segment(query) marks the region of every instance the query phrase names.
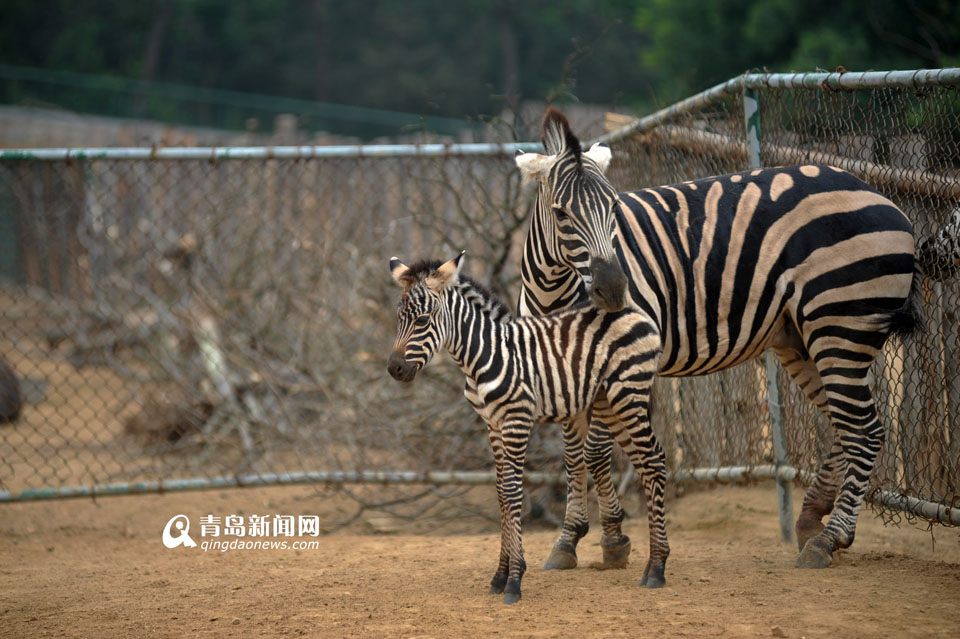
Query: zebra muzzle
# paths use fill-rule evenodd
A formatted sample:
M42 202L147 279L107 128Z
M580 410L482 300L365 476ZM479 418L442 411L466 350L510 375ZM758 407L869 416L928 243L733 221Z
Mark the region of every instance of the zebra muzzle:
M622 310L626 303L626 292L627 280L618 261L597 259L592 261L591 268L592 280L588 291L593 302L599 307L610 312Z
M402 382L411 382L417 374L417 365L407 361L402 352L397 351L393 351L388 359L387 365L387 369L390 375L395 379Z

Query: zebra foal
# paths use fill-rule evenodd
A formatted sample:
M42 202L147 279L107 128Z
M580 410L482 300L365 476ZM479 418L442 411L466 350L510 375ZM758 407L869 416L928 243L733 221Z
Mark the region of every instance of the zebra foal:
M391 377L409 383L440 348L447 350L467 377L465 397L487 424L496 467L496 487L501 514L501 551L489 593L503 594L505 604L519 601L525 565L521 536L522 477L527 443L534 422L556 421L585 432L591 413L602 415L611 435L627 453L646 490L651 553L639 585L654 588L664 586L664 567L669 551L664 520L665 456L651 429L648 412L651 388L660 354L660 335L648 315L631 308L610 312L587 305L539 318L516 318L486 290L459 273L463 253L447 262L423 261L408 267L393 257L390 262L391 275L405 289L399 301L397 337L387 365ZM596 401L601 390L603 401Z

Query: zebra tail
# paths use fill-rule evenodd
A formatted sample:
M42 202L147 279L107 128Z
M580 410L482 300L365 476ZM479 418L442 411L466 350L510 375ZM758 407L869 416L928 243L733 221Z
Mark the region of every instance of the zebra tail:
M924 275L919 259L916 262L910 291L902 307L892 313L888 321L889 335L901 339L913 336L924 330L924 318L922 306L922 290Z

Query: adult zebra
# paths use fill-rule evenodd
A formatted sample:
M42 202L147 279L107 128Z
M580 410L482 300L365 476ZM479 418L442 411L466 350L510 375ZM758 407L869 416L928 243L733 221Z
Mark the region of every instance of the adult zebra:
M857 516L884 436L867 382L867 372L889 334L909 334L918 324L917 298L920 279L911 224L900 210L870 186L846 172L827 166L804 166L756 170L619 194L604 175L611 156L609 149L596 145L585 152L562 114L551 108L543 120L543 141L547 154L519 153L515 160L525 179L540 182L538 196L522 254L520 314L543 315L590 299L609 311L632 303L655 319L664 342L658 372L666 376L700 375L718 371L755 357L771 347L793 379L833 424L836 440L805 497L797 523L800 567L827 567L835 550L852 544ZM605 428L591 425L588 433L565 430L568 501L563 530L544 568L570 568L576 566L576 544L588 528L585 506L586 467L595 477L600 504L605 561L621 562L629 552L629 541L619 528L623 513L609 477L611 444ZM832 514L824 528L821 517Z
M394 257L390 263L391 274L404 290L398 305L397 337L388 362L388 372L399 381L410 382L439 349L446 349L467 377L465 396L486 423L495 461L497 494L501 513L501 547L498 568L491 582L490 593L503 594L505 604L519 601L525 565L520 530L522 479L526 447L533 423L544 420L587 420L588 412L603 413L614 429L609 433L624 447L646 491L650 532L650 556L639 585L651 588L663 587L665 562L669 554L663 511L666 470L664 454L650 427L648 405L660 349L660 338L650 316L631 308L610 312L587 305L545 317L513 319L504 305L467 277L459 276L462 254L446 262L422 261L408 267ZM600 388L608 402L595 403Z

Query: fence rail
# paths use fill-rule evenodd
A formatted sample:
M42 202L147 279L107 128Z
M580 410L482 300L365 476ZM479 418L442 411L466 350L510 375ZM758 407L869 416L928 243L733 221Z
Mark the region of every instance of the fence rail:
M360 145L239 147L186 147L164 148L121 147L83 148L0 149L0 161L18 161L33 160L56 161L93 160L120 160L143 161L166 160L174 161L201 160L217 161L230 160L264 160L281 159L304 160L320 158L370 158L493 156L513 156L518 150L529 151L542 150L540 143L426 143L421 144Z
M464 401L449 362L432 364L413 388L398 385L382 373L392 338L394 294L386 258L442 257L466 247L474 274L512 302L516 293L519 250L532 197L513 167L513 151L539 148L533 143L332 147L34 149L0 150L0 354L17 372L26 404L18 421L0 426L0 501L292 483L358 483L372 503L395 503L397 496L374 497L384 486L489 481L486 432ZM960 68L918 71L740 76L598 139L613 146L612 179L623 191L761 166L824 161L865 178L903 208L923 238L941 225L960 200ZM658 379L654 399L655 428L666 449L673 481L809 477L831 445L830 428L777 367L767 370L759 360L702 379ZM888 437L872 484L874 504L890 520L921 518L957 526L960 509L960 288L955 280L925 287L927 332L912 343L889 346L872 372ZM558 432L548 426L534 433L529 456L536 501L552 502L562 461ZM753 152L749 143L744 104L757 114ZM784 435L775 447L772 405L782 412ZM416 489L411 500L445 497Z

